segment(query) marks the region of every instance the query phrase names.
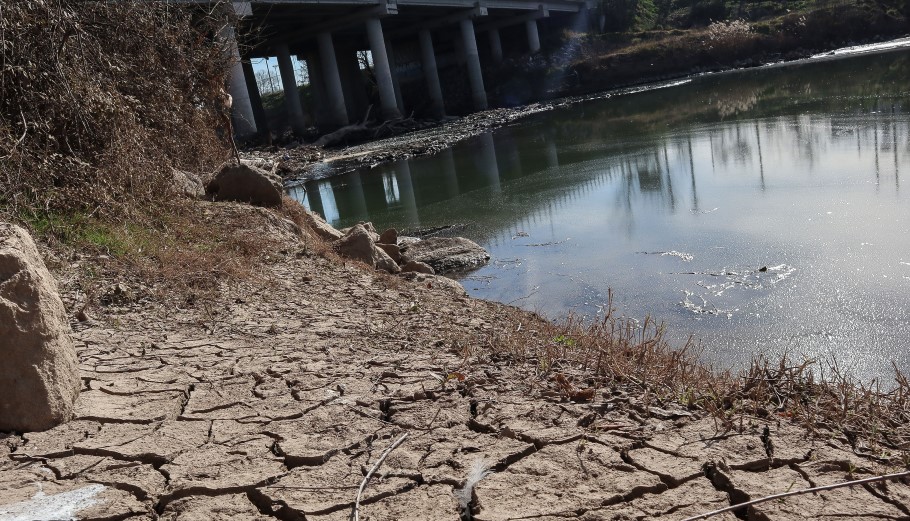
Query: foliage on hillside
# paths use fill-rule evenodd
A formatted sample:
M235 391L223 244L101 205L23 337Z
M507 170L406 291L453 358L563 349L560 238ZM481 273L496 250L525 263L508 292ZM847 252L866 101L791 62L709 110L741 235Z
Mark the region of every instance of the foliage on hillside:
M735 19L754 21L796 13L803 13L821 9L841 9L851 7L876 8L892 14L905 16L910 14L910 1L906 0L690 0L601 0L599 8L605 16L605 30L609 32L640 31L659 29L682 29L707 26L713 22Z
M172 166L199 172L226 158L226 143L217 131L222 122L220 93L228 66L226 52L216 44L220 25L227 22L219 13L177 7L161 2L95 2L24 0L0 3L0 211L12 218L78 213L112 217L132 215L168 203Z

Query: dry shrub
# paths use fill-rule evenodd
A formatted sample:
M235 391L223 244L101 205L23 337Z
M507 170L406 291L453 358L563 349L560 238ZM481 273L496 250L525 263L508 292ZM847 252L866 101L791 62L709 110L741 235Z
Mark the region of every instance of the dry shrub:
M226 144L218 133L221 105L219 94L230 62L215 38L225 20L219 8L210 12L163 2L110 2L51 0L23 0L0 3L0 209L15 217L48 213L66 214L76 212L108 217L146 215L150 207L167 205L171 181L171 166L199 173L226 157Z

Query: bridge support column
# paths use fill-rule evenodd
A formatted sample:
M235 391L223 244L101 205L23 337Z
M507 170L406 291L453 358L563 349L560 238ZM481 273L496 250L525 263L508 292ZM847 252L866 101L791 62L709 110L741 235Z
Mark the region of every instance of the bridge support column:
M291 126L295 134L302 135L305 131L306 125L297 84L290 53L287 45L280 45L276 47L277 57L282 84L284 91L285 105L288 112L289 120Z
M389 63L394 92L397 106L400 114L404 115L406 112L397 71L397 62L395 56L394 46L390 40L385 41Z
M499 30L496 27L488 31L490 51L493 64L500 64L503 60L503 52Z
M254 69L250 61L244 60L242 64L247 91L249 95L254 117L254 122L260 134L264 135L269 132L268 124L264 108L256 81Z
M421 29L418 34L421 53L422 67L429 95L432 117L441 118L445 115L443 98L432 39L432 35L428 29Z
M345 126L349 123L338 66L331 33L322 31L317 37L324 78L324 83L328 105L326 125L330 127L340 127Z
M541 47L539 36L538 28L536 20L527 20L525 24L526 28L529 50L532 54L540 51Z
M227 26L222 33L222 38L228 42L231 61L232 65L229 83L229 92L232 98L232 121L234 133L241 139L248 138L257 133L255 118L249 94L246 87L246 81L234 31L231 26Z
M486 94L483 81L482 72L476 41L476 38L472 19L465 19L460 21L460 26L463 45L465 53L466 63L472 93L472 97L475 110L486 110L488 106Z
M323 78L321 62L317 53L310 53L305 56L312 95L313 105L311 108L311 113L316 121L317 126L321 131L327 127L328 114L326 109L327 105L327 98Z
M379 91L382 117L386 119L393 119L401 117L396 100L388 56L380 20L375 18L366 21L367 35L372 56L377 85Z

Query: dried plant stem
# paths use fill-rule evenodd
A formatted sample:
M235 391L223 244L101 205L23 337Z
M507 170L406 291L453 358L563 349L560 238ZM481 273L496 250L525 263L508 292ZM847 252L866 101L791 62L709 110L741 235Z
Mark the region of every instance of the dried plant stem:
M868 478L799 490L768 496L720 509L684 519L683 521L695 521L708 518L715 515L740 509L749 506L765 502L803 494L811 493L836 489L845 487L910 477L910 470L905 472L876 476Z
M390 446L386 449L365 476L359 487L353 509L351 518L355 521L359 521L359 507L363 492L372 476L378 469L390 453L407 439L410 433L405 433L400 437Z

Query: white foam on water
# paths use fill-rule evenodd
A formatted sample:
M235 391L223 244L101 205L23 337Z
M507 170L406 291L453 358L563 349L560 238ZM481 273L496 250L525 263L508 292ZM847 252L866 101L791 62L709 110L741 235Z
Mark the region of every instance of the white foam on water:
M33 498L28 500L6 505L0 505L0 521L78 521L76 513L100 502L95 497L106 488L102 485L94 484L81 488L56 494L46 495L40 488Z
M885 42L847 47L827 52L814 55L810 58L814 59L835 56L841 56L881 51L901 48L904 47L910 47L910 38L902 38L896 40Z

